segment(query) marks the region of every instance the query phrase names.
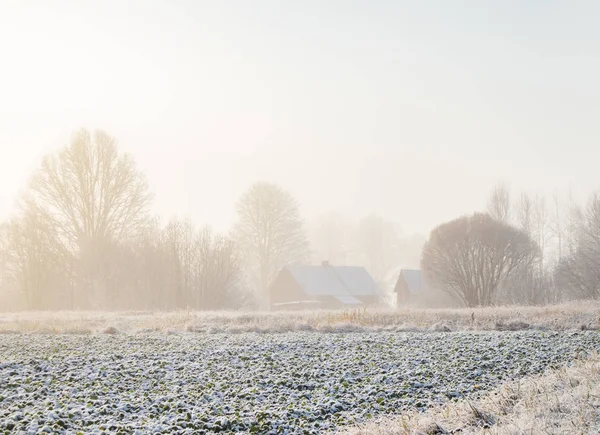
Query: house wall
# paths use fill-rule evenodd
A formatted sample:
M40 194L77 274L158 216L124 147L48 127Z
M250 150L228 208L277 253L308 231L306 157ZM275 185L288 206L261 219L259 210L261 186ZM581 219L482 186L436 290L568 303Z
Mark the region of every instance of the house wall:
M316 309L338 309L344 306L335 298L328 296L314 296L306 295L302 289L297 283L290 272L284 268L278 275L270 288L270 310L293 310ZM281 306L274 306L274 304L295 302L308 300L313 301L319 301L319 304L304 304Z
M285 269L283 269L278 275L272 284L269 292L271 304L291 302L310 299L304 293L301 288L296 282L290 272Z

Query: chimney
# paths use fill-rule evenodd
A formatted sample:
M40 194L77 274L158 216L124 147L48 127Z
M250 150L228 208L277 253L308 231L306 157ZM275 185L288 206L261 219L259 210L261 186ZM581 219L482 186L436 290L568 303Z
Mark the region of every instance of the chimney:
M324 267L328 267L330 265L329 262L330 261L325 260L327 261L322 261L321 265Z

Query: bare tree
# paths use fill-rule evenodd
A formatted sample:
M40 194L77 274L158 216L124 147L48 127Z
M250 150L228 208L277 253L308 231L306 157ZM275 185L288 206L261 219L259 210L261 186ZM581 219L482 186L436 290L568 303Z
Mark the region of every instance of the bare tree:
M515 204L516 223L517 227L521 230L527 234L531 234L533 232L534 210L534 204L530 197L526 193L522 192L516 205Z
M508 224L511 218L511 190L509 185L505 183L498 183L493 187L487 206L487 213L493 218L503 223Z
M594 193L591 197L585 210L581 215L581 221L579 226L576 247L573 254L563 259L556 268L555 275L557 285L571 293L575 297L589 299L600 299L600 197L599 193Z
M565 209L562 198L556 190L552 196L552 212L549 227L551 234L555 237L557 245L557 253L556 253L558 261L563 258L564 253L563 249L565 234L565 227L566 223L565 214Z
M59 308L99 308L122 309L151 308L183 308L212 309L241 306L233 295L240 289L239 280L240 273L238 249L231 237L215 234L208 229L197 231L189 220L173 220L164 228L160 228L158 221L149 219L147 211L151 198L144 177L137 171L131 157L118 153L113 139L104 133L81 131L74 135L71 143L59 153L44 158L41 168L34 174L28 190L21 199L19 216L8 224L1 226L0 243L0 286L4 287L8 270L26 297L30 308L38 309Z
M165 263L167 267L165 280L174 297L170 302L171 306L179 308L190 307L198 309L212 309L223 308L228 305L233 307L236 302L231 300L240 276L240 265L237 248L232 239L226 236L215 234L208 228L197 231L189 220L172 220L163 231L163 251L166 255Z
M33 177L30 186L31 193L37 205L51 214L57 226L70 242L80 247L85 244L110 238L120 240L132 236L146 224L148 219L147 210L152 198L145 178L136 168L133 159L127 154L119 153L114 139L102 131L96 131L93 135L84 129L74 134L71 143L58 154L47 156L43 159L41 168Z
M131 248L134 254L133 264L128 268L135 274L135 284L137 296L137 308L153 308L166 309L172 306L171 302L173 290L169 277L171 262L169 253L164 245L162 230L156 218L139 236L131 242Z
M233 240L226 236L214 234L208 227L198 234L196 245L199 251L199 265L197 269L198 279L196 302L197 307L203 309L219 309L240 306L238 302L242 296L239 292L240 266L239 254Z
M539 250L531 264L523 264L516 268L511 276L502 283L503 302L515 304L542 304L554 299L552 281L545 267L545 255L549 239L548 225L545 198L537 193L533 199L523 191L514 207L516 226L536 243Z
M73 294L67 291L71 289L69 283L69 254L53 229L51 218L41 210L33 206L29 206L20 217L12 220L7 227L8 256L10 256L11 266L20 289L24 295L29 308L34 309L48 308L60 304L65 308L73 308Z
M133 160L129 155L119 153L113 138L99 130L92 134L82 129L74 135L70 144L57 154L45 157L40 168L31 180L27 201L33 204L52 220L52 225L64 245L68 246L79 261L83 280L92 288L106 285L107 266L114 243L134 236L147 222L147 211L151 198L145 178L136 168ZM99 292L105 294L104 303L109 303L111 294L101 287Z
M567 255L572 256L575 254L579 232L584 220L583 214L584 214L582 209L576 202L571 191L569 191L567 198L567 204L566 211L567 215L566 220L565 236Z
M547 209L545 197L541 194L537 194L534 199L533 220L534 228L531 236L537 244L540 250L540 255L539 260L537 263L537 267L541 270L543 269L546 258L546 252L550 234L549 236L548 225L549 227Z
M469 307L490 305L493 301L500 284L505 279L520 265L531 263L537 254L537 246L524 232L496 220L486 214L475 214L469 217L463 217L439 226L432 231L430 238L423 249L421 266L426 276L434 285L450 294Z
M303 221L300 215L298 202L287 192L276 185L267 183L257 183L242 195L237 205L238 218L235 228L235 234L249 273L254 279L258 289L266 304L268 300L268 288L280 268L286 264L306 260L309 256L309 248Z
M163 231L163 243L168 256L169 279L174 297L173 304L173 308L185 308L185 305L189 303L192 293L192 274L194 269L198 263L198 253L194 245L195 241L195 231L192 224L189 220L172 220Z

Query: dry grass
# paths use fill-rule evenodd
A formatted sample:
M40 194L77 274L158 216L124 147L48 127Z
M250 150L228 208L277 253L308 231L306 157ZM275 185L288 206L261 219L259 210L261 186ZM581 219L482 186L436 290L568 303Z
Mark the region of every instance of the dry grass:
M368 423L361 427L351 428L341 432L346 435L441 434L458 433L462 435L474 434L503 435L530 434L585 434L600 433L600 355L595 354L591 358L576 362L573 366L548 371L542 375L507 383L490 393L474 404L464 400L449 403L425 413L413 412L401 417Z
M498 307L471 309L422 309L331 311L273 312L209 312L187 311L164 312L144 311L118 312L82 311L50 312L26 312L0 313L0 333L18 332L33 333L92 333L104 331L108 328L115 328L118 332L133 333L154 331L241 332L282 332L300 330L314 330L324 332L347 332L368 330L417 331L500 330L535 329L563 330L568 329L599 329L600 302L585 301L542 307Z

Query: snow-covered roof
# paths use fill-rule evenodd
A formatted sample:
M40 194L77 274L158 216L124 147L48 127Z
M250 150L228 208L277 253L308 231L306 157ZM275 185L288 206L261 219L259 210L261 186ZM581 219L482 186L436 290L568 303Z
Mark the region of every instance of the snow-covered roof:
M366 269L362 267L339 266L323 265L319 266L301 265L290 265L285 267L301 287L306 295L311 296L333 296L341 302L345 304L361 304L360 300L355 297L363 296L377 296L381 295L381 291Z

